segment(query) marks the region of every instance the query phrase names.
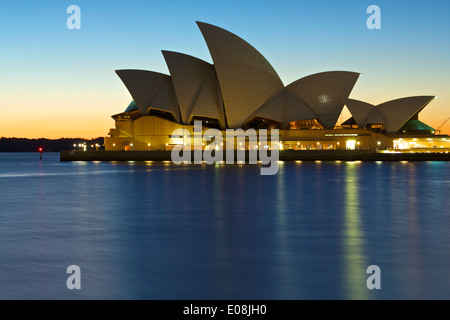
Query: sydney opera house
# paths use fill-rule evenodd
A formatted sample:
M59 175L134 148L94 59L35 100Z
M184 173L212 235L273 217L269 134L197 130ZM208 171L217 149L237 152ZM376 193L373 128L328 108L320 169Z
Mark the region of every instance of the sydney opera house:
M170 135L176 129L183 128L193 132L194 121L201 121L204 130L214 128L221 130L226 136L226 129L279 129L279 144L283 150L384 150L450 147L450 141L437 134L436 130L419 120L419 113L436 98L432 96L418 96L403 98L376 105L349 98L360 74L346 71L329 71L307 76L285 86L275 70L262 54L244 40L230 32L213 25L197 22L211 55L213 64L185 54L162 50L170 75L144 70L116 70L117 74L131 94L132 101L123 113L112 115L116 126L105 139L105 151L116 151L171 150L175 145L183 143ZM338 124L344 105L351 112L351 118ZM247 144L235 148L248 148ZM210 147L204 144L203 148Z

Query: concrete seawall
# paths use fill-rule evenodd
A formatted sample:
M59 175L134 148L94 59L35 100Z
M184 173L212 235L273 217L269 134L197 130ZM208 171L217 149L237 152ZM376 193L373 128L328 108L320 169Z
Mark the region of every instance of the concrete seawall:
M279 160L284 161L315 161L319 160L326 161L335 161L339 160L344 161L450 161L450 153L378 153L356 150L349 151L347 150L336 150L324 151L326 150L302 151L286 150L284 151L279 151ZM171 151L62 151L60 154L60 161L171 161ZM246 155L247 162L249 154L247 150ZM192 161L194 156L192 151ZM237 158L235 153L235 159Z

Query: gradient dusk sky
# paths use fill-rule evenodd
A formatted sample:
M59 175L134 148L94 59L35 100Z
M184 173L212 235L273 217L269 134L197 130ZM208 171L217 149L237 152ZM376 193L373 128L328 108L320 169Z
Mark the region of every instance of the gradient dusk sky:
M420 115L421 120L435 127L439 127L450 114L450 2L445 0L410 1L398 0L327 0L308 1L296 0L282 0L166 1L44 0L38 1L2 0L0 7L0 137L56 138L65 137L77 137L88 138L105 136L114 125L111 115L124 111L132 98L114 71L118 69L143 69L169 73L160 50L178 51L212 62L209 52L195 21L206 22L223 28L243 38L263 54L279 74L285 85L305 76L322 71L341 70L360 72L360 77L350 97L375 104L406 96L427 95L439 96ZM67 7L72 4L81 7L81 30L70 30L66 27ZM366 27L367 9L371 4L381 7L381 30L370 30ZM450 120L441 130L450 135Z

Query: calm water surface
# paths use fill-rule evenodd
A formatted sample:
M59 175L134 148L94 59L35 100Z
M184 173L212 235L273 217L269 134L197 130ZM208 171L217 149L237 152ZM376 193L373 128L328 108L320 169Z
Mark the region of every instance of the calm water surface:
M61 163L57 153L45 154L42 162L37 154L0 154L0 299L450 299L450 162L301 162L283 162L276 176L261 176L259 166L200 165L176 166L169 162L83 162ZM81 290L68 290L66 269L70 264L81 267ZM368 265L378 265L381 269L381 290L367 290Z

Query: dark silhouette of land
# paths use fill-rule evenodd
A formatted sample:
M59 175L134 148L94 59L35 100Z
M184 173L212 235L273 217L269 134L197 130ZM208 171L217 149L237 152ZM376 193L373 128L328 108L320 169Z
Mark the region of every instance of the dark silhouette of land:
M102 137L92 139L76 138L47 139L43 138L39 139L15 138L6 138L2 137L0 140L0 152L39 152L39 148L43 148L43 152L59 152L63 150L82 150L84 147L79 147L80 143L82 145L86 144L87 150L103 150L104 138ZM100 147L96 147L97 144Z

